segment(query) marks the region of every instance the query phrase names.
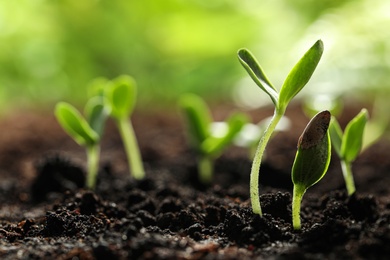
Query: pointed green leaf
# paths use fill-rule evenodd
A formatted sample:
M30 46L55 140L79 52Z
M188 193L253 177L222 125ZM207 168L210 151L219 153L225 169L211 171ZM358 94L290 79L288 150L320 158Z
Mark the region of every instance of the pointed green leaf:
M360 113L353 118L348 124L345 129L341 147L341 158L348 162L354 161L360 152L362 146L363 140L363 136L365 125L368 119L368 113L366 109L362 109Z
M332 146L338 155L341 156L341 147L343 135L343 132L336 118L334 117L332 117L331 122L329 128L330 135L332 144Z
M321 180L327 171L330 161L331 146L329 133L328 129L331 116L328 110L319 113L310 121L299 139L298 148L292 169L292 180L294 184L306 189Z
M112 83L107 88L106 96L111 110L111 114L114 118L119 119L124 118L130 116L135 106L136 98L136 84L133 78L129 76L120 76L112 81Z
M227 120L228 131L224 136L220 138L210 137L205 140L202 144L201 149L205 155L206 154L210 155L213 157L217 157L222 151L224 149L232 143L234 139L241 130L244 125L250 120L245 114L239 113L235 113L230 116Z
M210 112L206 104L201 97L194 94L186 94L181 97L179 101L179 105L184 114L191 140L193 145L199 149L203 141L210 136L210 127L212 120Z
M87 122L77 110L73 106L65 102L61 102L56 105L55 111L55 115L58 121L63 128L79 145L86 146L90 146L95 144L98 142L99 138L98 134L89 126Z
M293 68L290 72L285 81L280 91L279 98L279 105L282 107L286 107L293 97L295 97L307 83L311 77L319 62L321 58L323 51L323 44L321 40L318 40L304 55L299 61Z
M258 62L248 49L240 49L238 52L238 58L240 62L250 76L261 89L269 95L276 107L277 105L278 107L278 94L276 90L272 85L266 76Z
M104 130L104 126L109 113L103 97L99 97L97 96L88 100L88 101L84 109L84 113L90 126L99 136L100 139L102 135Z

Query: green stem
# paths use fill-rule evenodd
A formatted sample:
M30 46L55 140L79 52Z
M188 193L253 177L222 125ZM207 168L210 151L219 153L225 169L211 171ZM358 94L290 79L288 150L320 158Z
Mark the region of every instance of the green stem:
M301 201L304 194L306 190L303 186L298 185L294 185L293 191L292 206L292 220L293 228L296 230L300 230L301 228L300 212L301 206Z
M339 161L341 162L342 171L346 186L349 197L350 196L356 191L354 180L351 167L351 163L344 160Z
M142 161L138 144L135 135L131 121L125 118L117 120L119 129L124 145L131 173L135 179L140 180L145 177L145 173Z
M212 182L213 170L213 159L212 159L209 157L205 156L201 156L199 159L198 163L199 179L202 183L206 185L211 183Z
M285 112L276 110L271 120L260 141L257 149L255 155L252 165L250 179L250 193L252 208L253 213L258 214L262 217L262 212L260 204L259 189L259 173L262 157L264 153L266 146L272 135L278 123L282 117Z
M98 171L99 165L100 149L99 145L98 146L97 144L86 147L87 157L88 168L87 181L87 186L88 188L93 190L95 189Z

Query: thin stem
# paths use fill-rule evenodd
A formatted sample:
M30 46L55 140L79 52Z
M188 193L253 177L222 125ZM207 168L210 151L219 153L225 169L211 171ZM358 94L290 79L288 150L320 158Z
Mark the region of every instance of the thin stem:
M87 156L88 171L87 178L87 187L90 189L94 190L96 185L97 176L99 167L100 150L100 146L97 144L89 146L86 148Z
M117 120L118 126L124 145L131 173L135 179L140 180L145 177L145 173L136 137L130 120L127 120L127 118Z
M250 193L252 208L253 213L258 214L262 217L262 212L260 204L259 191L259 173L262 157L264 153L266 146L272 135L278 123L282 117L285 112L276 110L271 120L260 141L257 149L255 155L252 165L250 179Z
M209 157L205 156L201 156L198 161L199 180L204 184L206 185L211 183L212 182L213 170L213 159L212 159Z
M354 180L351 167L351 163L344 160L339 161L341 162L342 171L346 186L349 197L350 196L356 191Z
M306 190L305 188L299 185L294 185L293 191L292 206L292 220L293 228L296 230L300 230L301 228L300 212L301 206L301 201L304 194Z

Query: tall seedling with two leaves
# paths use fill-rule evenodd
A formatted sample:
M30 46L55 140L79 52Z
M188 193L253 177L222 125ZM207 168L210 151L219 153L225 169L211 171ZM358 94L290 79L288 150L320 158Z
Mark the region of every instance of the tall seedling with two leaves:
M134 109L136 100L136 85L134 79L128 76L120 76L109 83L104 92L110 112L110 116L114 119L117 125L124 144L130 171L133 177L138 180L143 179L145 175L145 173L139 148L130 117Z
M323 53L323 44L321 40L318 40L304 55L289 73L282 86L279 93L276 89L269 81L259 64L251 53L245 49L240 49L238 52L238 57L240 62L258 86L269 95L275 107L274 115L260 141L253 161L250 180L250 192L252 208L253 212L262 216L262 212L260 204L259 191L259 173L262 157L267 144L277 124L283 116L290 101L297 95L310 79Z
M87 103L84 110L85 118L81 114L75 107L65 102L60 102L56 105L55 112L55 116L62 127L79 145L85 147L86 149L88 165L87 182L87 187L91 189L95 189L100 155L100 140L102 136L106 120L109 112L106 108L104 98L101 96L97 96L90 99Z
M360 113L353 118L347 125L344 132L342 131L340 126L336 119L337 118L333 118L330 126L330 133L333 147L340 159L343 175L345 182L347 190L349 196L353 194L356 190L351 166L353 161L357 158L362 148L363 140L364 129L368 119L368 113L366 109L362 109Z

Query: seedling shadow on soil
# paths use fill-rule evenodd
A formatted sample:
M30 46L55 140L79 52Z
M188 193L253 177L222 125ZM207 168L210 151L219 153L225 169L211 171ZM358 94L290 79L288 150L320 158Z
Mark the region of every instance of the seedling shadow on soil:
M239 149L232 149L215 161L215 174L213 184L205 187L197 180L196 163L185 144L183 130L178 118L163 115L134 115L135 126L145 164L146 176L144 180L134 181L128 174L126 156L122 148L121 140L114 126L109 124L102 142L103 150L98 181L94 193L79 187L84 186L78 175L85 174L84 151L62 132L53 117L36 114L15 115L0 122L2 133L0 137L0 167L1 171L0 198L0 259L69 259L76 257L83 259L249 259L257 258L304 259L320 258L332 259L385 259L390 253L388 245L390 239L389 154L390 142L383 140L367 150L355 161L354 168L357 191L353 196L348 197L337 158L332 158L328 173L316 187L308 191L302 203L302 231L294 231L291 222L291 196L292 186L290 172L296 149L296 141L308 120L300 113L300 107L294 105L286 115L293 118L293 130L287 133L279 133L270 143L265 160L262 165L261 188L262 218L252 213L249 197L249 174L251 165L246 152ZM353 108L344 112L345 119L355 114L357 110ZM261 119L266 113L260 112L251 115L256 119ZM225 114L223 109L217 113Z

